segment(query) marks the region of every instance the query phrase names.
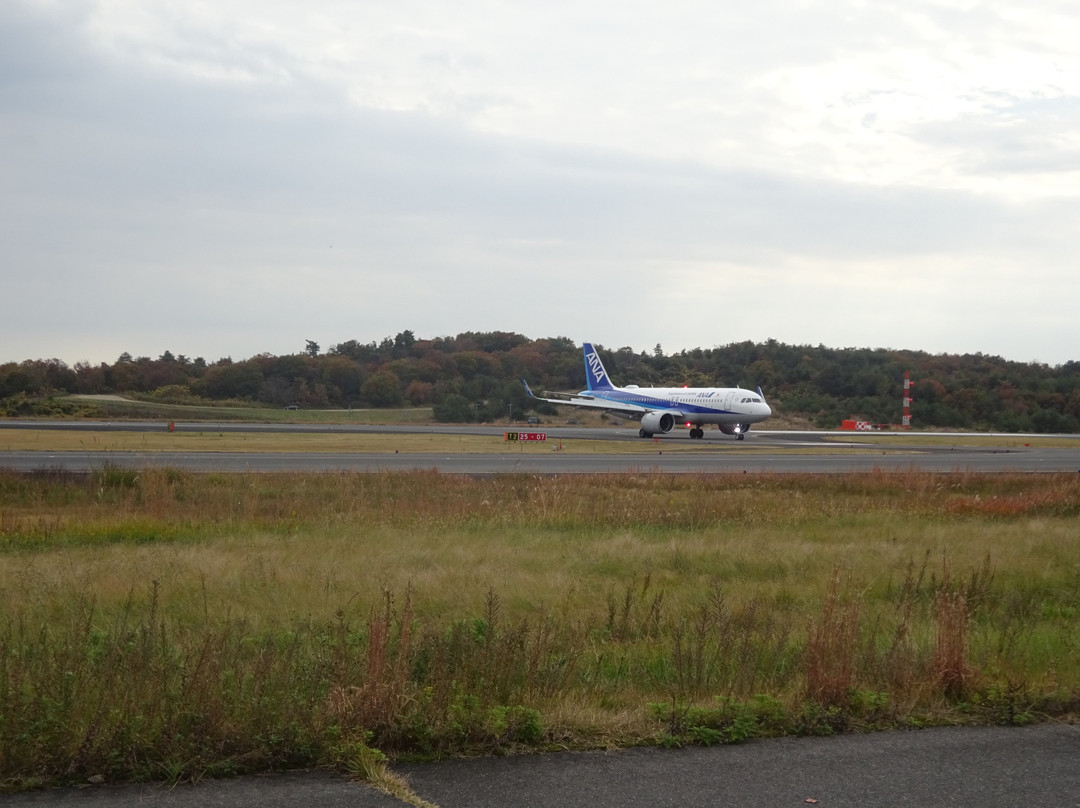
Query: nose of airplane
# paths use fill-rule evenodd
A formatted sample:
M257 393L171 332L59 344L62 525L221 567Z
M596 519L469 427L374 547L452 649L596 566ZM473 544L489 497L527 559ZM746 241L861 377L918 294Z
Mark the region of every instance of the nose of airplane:
M757 406L757 411L762 419L769 417L772 413L771 409L765 400L765 396L760 386L757 386L757 392L761 399L760 403Z

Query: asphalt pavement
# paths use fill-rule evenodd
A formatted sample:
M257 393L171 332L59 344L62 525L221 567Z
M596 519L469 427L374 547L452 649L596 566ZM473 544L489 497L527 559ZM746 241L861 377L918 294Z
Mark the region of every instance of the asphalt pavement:
M923 808L1080 808L1080 726L1045 724L1025 727L951 728L813 738L759 740L740 745L669 750L639 749L461 760L398 766L418 797L439 808L661 808L672 806L767 808L814 805L824 808L916 806ZM315 805L327 808L397 808L405 803L366 786L323 771L247 777L171 787L160 785L95 785L6 796L0 802L7 806L116 806L120 808L219 806L274 808Z
M960 433L884 433L885 443L866 445L835 431L750 431L743 442L710 429L705 440L692 441L683 430L649 442L638 437L636 426L595 428L542 425L548 440L539 452L509 445L496 451L448 453L383 452L73 451L0 451L0 468L18 471L61 470L86 473L108 466L137 469L167 467L190 471L237 472L301 472L334 471L361 472L435 470L445 473L477 475L514 473L543 474L650 473L854 473L870 471L975 472L1080 472L1080 436L1060 436L1063 446L1018 445L1021 435L981 435L981 446L965 445ZM284 424L177 422L172 425L176 432L289 433L321 433L501 436L508 427L488 425L426 425ZM53 421L0 419L0 430L32 430L165 432L168 424L152 421ZM565 453L558 451L559 440L576 438L633 443L634 453ZM941 437L957 438L958 444L942 444ZM688 445L696 451L670 451Z

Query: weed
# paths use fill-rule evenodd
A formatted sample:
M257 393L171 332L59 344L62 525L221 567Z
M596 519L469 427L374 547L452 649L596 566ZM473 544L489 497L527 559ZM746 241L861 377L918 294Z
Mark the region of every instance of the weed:
M1002 684L992 684L971 694L970 702L962 705L965 710L979 715L994 724L1021 726L1037 721L1035 705L1036 700L1023 682L1007 681Z
M1078 481L1070 477L885 474L834 477L606 475L571 480L514 476L476 480L431 474L203 475L151 470L130 474L0 474L0 788L67 782L100 773L111 779L184 779L295 766L331 765L373 780L389 776L385 759L504 751L549 745L712 744L787 733L819 734L956 719L1012 724L1077 713L1080 696Z
M854 682L855 647L858 638L860 603L856 600L842 601L840 593L842 570L837 566L828 585L820 617L812 621L805 652L806 686L808 696L825 707L839 707L847 704Z
M950 587L950 567L946 561L944 568L943 583L936 602L936 639L933 658L933 670L936 682L947 697L958 700L963 697L972 674L967 661L969 613L967 599L963 593Z

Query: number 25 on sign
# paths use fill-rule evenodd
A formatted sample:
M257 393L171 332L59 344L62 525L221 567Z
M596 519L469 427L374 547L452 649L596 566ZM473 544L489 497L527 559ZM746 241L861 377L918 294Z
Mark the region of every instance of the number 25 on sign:
M546 433L538 432L505 432L505 441L546 441Z

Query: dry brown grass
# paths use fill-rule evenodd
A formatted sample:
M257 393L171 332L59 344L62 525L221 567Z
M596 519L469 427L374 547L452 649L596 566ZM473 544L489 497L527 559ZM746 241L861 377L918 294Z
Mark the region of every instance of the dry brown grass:
M1080 484L1075 475L1017 476L879 474L826 477L613 475L571 479L516 476L479 480L435 474L207 475L107 470L91 475L0 475L0 776L12 784L54 779L95 767L123 777L186 776L297 764L379 768L378 752L433 755L535 746L603 746L642 742L722 742L753 734L812 732L937 720L1029 720L1042 714L1067 714L1080 704L1080 649L1074 625L1080 610Z
M855 683L856 652L861 602L857 599L843 600L842 583L842 569L836 568L827 588L821 614L811 621L804 653L804 661L806 672L806 692L811 699L830 707L847 704Z

